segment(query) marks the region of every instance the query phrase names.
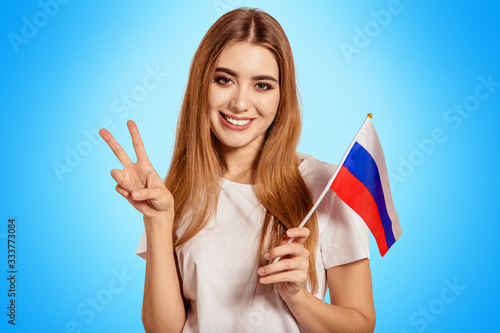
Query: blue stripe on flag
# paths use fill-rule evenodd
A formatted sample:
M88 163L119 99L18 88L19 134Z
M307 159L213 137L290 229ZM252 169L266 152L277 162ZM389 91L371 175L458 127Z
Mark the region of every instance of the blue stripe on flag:
M368 151L357 142L355 142L344 163L344 166L359 180L365 185L373 197L377 205L383 228L385 232L385 237L388 249L396 241L392 230L392 223L388 214L385 201L385 197L383 191L379 173L377 165L373 158Z

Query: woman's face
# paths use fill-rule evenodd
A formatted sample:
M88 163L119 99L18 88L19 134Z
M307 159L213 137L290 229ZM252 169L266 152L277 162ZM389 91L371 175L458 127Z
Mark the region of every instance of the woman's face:
M223 145L233 148L241 148L245 147L260 148L263 143L266 131L274 120L280 99L279 78L279 70L278 65L272 53L263 47L244 42L240 42L229 46L223 50L217 63L213 79L209 88L209 101L211 130Z

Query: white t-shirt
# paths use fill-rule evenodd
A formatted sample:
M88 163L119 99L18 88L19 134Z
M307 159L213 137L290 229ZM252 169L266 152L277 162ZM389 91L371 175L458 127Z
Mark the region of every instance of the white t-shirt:
M182 332L208 332L213 333L236 332L304 332L284 303L274 302L269 295L257 294L252 303L252 295L258 278L256 260L259 233L265 211L255 197L253 185L236 183L222 178L222 187L219 197L217 215L195 236L176 250L183 287L183 294L189 305L186 323ZM326 269L369 257L369 248L368 229L362 220L329 189L316 211L318 220L319 236L316 264L319 288L315 296L323 301L327 288ZM314 201L319 197L335 170L335 165L322 162L306 154L299 154L299 158L303 159L299 166L299 170L310 188ZM145 259L147 248L146 235L144 232L136 253Z

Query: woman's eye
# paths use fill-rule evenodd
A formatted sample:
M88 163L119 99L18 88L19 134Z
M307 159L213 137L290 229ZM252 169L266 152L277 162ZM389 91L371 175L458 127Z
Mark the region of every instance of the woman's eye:
M267 84L263 83L259 83L256 85L258 89L263 90L267 90L272 89L270 88L272 87Z
M224 85L227 85L231 83L231 79L224 77L219 77L215 79L215 81Z

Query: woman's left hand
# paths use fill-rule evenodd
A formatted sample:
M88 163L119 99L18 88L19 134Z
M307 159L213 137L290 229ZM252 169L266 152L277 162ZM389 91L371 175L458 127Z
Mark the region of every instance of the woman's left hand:
M287 231L287 236L282 237L281 245L270 250L265 254L264 258L272 263L271 264L258 268L259 281L263 284L269 284L276 283L279 294L285 301L298 293L305 285L307 278L309 266L309 251L302 245L309 236L310 232L308 228L292 228ZM289 245L287 243L291 237L296 237ZM282 256L278 262L273 263L274 259Z

